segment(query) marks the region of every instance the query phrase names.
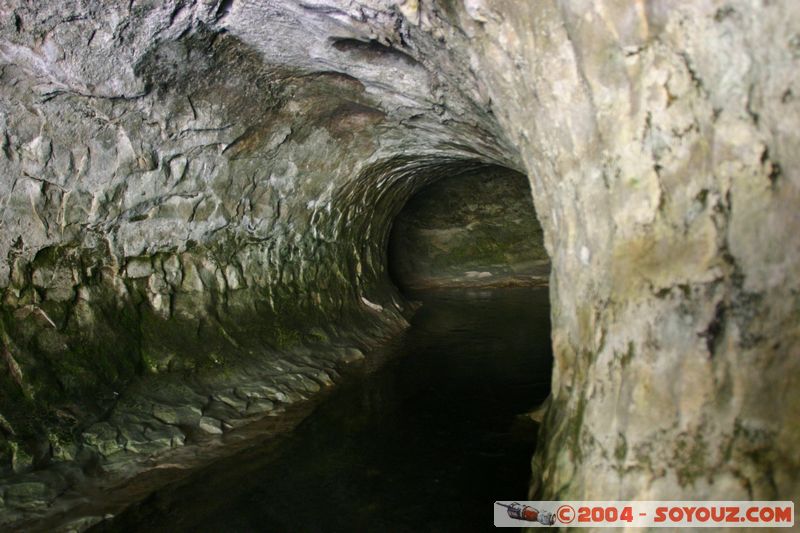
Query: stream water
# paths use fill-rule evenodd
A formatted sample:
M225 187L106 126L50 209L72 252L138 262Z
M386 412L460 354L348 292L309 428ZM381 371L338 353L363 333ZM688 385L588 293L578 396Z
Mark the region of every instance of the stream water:
M270 446L245 451L201 469L179 483L161 489L115 518L95 526L94 531L246 532L265 531L295 532L306 531L480 531L492 528L493 501L527 499L531 455L534 451L537 427L530 418L521 415L536 407L550 392L551 360L548 288L516 289L437 291L413 296L424 302L407 333L396 343L394 356L371 375L344 381L294 432Z

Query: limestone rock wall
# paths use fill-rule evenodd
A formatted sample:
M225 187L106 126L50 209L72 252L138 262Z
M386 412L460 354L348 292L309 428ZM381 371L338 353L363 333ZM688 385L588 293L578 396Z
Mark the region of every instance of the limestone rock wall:
M792 0L594 1L234 0L27 3L10 0L0 6L0 259L3 292L3 396L44 402L44 391L94 390L96 383L122 383L143 370L148 344L139 333L112 352L83 324L142 325L142 313L216 324L221 317L267 309L265 323L337 320L398 322L403 304L385 273L386 246L392 219L414 192L435 177L490 163L527 174L552 264L554 391L534 465L534 491L548 497L597 498L798 498L799 456L800 276L797 71L800 54L800 10ZM82 342L92 351L67 368L53 362ZM153 365L170 367L156 354Z
M291 344L317 344L319 329L334 326L333 338L349 327L355 339L393 331L404 322L405 305L386 275L386 246L391 220L418 188L446 173L506 159L494 141L493 123L482 124L472 98L443 85L422 62L396 48L410 30L400 13L352 4L347 12L293 2L176 2L5 3L2 7L0 134L0 226L0 286L4 288L0 321L4 373L0 376L1 466L42 466L51 459L54 425L67 441L114 407L120 394L140 376L164 372L222 372L228 363L248 364L246 345L257 329L274 361Z
M480 44L469 49L472 60L484 74L498 120L523 155L552 262L553 339L555 359L552 400L533 470L540 478L533 489L547 496L594 498L796 498L800 492L797 418L800 413L800 297L798 213L799 197L797 72L800 10L793 2L579 2L509 3L470 1L458 21Z

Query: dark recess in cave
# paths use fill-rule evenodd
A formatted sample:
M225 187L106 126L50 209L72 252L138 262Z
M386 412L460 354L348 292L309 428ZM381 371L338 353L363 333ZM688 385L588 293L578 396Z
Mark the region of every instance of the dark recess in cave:
M494 166L480 168L440 179L417 192L406 204L394 222L388 245L388 268L392 280L402 290L460 287L486 287L533 286L545 284L549 275L550 263L543 244L543 237L532 202L529 185L525 176L509 169Z

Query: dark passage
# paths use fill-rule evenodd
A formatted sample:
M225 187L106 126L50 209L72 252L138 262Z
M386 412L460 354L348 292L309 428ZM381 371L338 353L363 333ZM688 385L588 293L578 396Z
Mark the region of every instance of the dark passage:
M422 189L408 201L394 221L388 247L390 273L397 286L403 289L417 289L463 287L500 287L544 285L548 281L550 262L544 246L542 229L538 222L527 177L503 167L483 167L476 170L443 178Z
M415 296L425 301L407 334L398 343L396 356L370 376L347 381L289 436L268 449L252 450L208 467L179 485L163 489L109 523L98 525L97 531L476 531L491 529L494 500L526 499L532 453L535 446L536 424L523 414L536 407L550 392L551 360L548 288L517 288L486 291L450 290Z

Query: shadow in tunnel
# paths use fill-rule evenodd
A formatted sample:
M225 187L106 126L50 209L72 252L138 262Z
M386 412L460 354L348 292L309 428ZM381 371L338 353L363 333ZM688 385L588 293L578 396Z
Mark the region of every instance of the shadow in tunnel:
M549 260L543 244L542 230L538 223L527 178L523 175L506 168L494 166L480 168L450 177L444 177L423 188L411 197L394 221L388 244L388 271L394 283L404 291L426 288L540 286L547 283L549 272Z

